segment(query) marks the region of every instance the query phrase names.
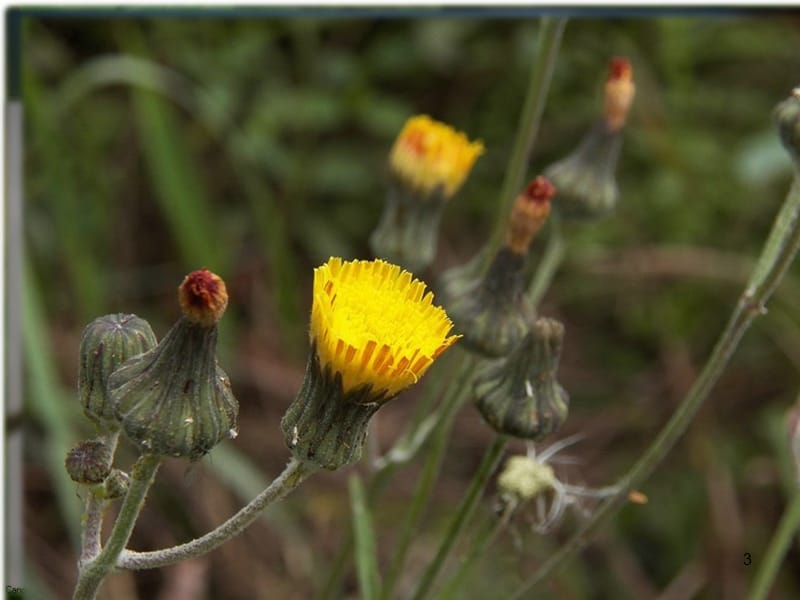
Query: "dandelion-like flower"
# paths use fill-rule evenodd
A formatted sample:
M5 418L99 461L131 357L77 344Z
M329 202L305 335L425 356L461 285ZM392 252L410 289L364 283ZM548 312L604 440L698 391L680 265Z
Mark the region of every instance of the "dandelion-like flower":
M460 189L478 157L485 151L481 141L470 141L464 133L457 131L448 125L432 119L426 115L418 115L409 119L400 133L391 151L389 162L392 175L423 196L429 196L438 190L445 199L449 199Z
M369 419L381 405L420 379L438 356L460 337L449 333L453 325L444 310L433 304L433 294L407 271L379 259L344 261L340 258L333 258L315 270L310 330L311 349L303 386L281 422L287 444L297 457L332 470L360 459Z
M469 141L466 135L425 115L419 115L409 119L393 145L389 158L390 184L381 220L370 238L371 247L376 256L395 262L414 272L419 272L430 264L435 254L439 224L445 204L462 186L477 159L485 151L480 141Z

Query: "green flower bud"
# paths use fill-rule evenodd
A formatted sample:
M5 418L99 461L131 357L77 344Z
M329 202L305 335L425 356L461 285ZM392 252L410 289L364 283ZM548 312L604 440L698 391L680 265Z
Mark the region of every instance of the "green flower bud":
M79 443L69 451L65 460L65 467L71 479L77 483L93 485L102 483L109 474L111 458L108 446L99 440L88 440Z
M483 277L473 280L468 284L462 280L451 280L451 287L443 290L445 304L458 332L463 335L463 343L468 349L489 357L498 357L507 354L526 333L535 311L524 294L524 277L525 257L504 246L497 254Z
M564 159L548 167L544 172L558 190L558 199L554 206L564 218L587 219L602 217L613 211L618 201L619 193L615 177L615 172L621 145L620 130L611 129L606 122L598 122L590 131L575 151Z
M794 163L796 168L800 168L800 86L792 90L792 95L777 106L773 115L782 143L790 155Z
M238 404L232 393L228 377L218 365L216 357L217 320L221 317L227 303L227 292L221 279L206 269L188 275L179 288L179 298L184 314L155 348L130 360L111 375L108 385L115 412L127 437L144 453L198 459L225 438L236 437Z
M621 143L621 131L627 119L635 94L635 85L633 81L633 70L629 60L623 57L614 57L609 62L609 68L604 90L604 103L603 118L589 132L575 151L564 159L546 168L545 174L559 190L559 196L555 207L564 218L587 219L605 216L615 208L619 195L615 174Z
M114 500L124 497L127 493L130 481L130 476L122 470L117 469L113 469L104 482L104 497L108 500Z
M567 417L569 401L568 394L556 379L564 331L563 325L552 319L540 318L533 325L530 331L518 346L505 358L488 364L476 377L474 388L478 409L488 424L499 433L536 441L558 430Z
M119 429L107 393L107 379L114 370L129 358L153 348L157 342L149 323L135 315L111 314L96 319L84 329L79 352L79 395L86 415L107 431Z

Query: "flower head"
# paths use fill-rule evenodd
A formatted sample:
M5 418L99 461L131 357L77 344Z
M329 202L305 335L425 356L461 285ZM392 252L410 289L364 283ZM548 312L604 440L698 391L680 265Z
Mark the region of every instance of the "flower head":
M433 295L421 281L413 278L412 274L380 259L344 261L340 258L332 258L315 270L310 335L318 353L321 366L341 375L343 392L347 392L363 385L370 385L376 393L385 392L387 397L392 397L418 380L438 356L461 336L447 336L453 325L443 309L433 305Z
M390 167L393 174L410 187L426 196L440 189L444 198L451 198L462 185L477 158L485 149L480 141L470 142L464 133L458 132L446 124L436 121L425 115L418 115L409 119L396 140L390 154Z

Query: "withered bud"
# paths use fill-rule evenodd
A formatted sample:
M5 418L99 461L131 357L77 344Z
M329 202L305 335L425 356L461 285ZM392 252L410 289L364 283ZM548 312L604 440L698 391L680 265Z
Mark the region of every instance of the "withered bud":
M218 322L225 312L228 301L228 295L224 281L217 275L204 268L188 274L178 288L178 299L184 315L192 323L205 327L209 327Z
M87 440L79 443L69 451L65 460L65 467L71 479L78 483L92 485L102 483L110 473L110 455L108 447L102 442L98 440Z
M605 84L604 109L605 120L612 131L617 131L624 126L635 95L635 86L633 79L632 67L629 60L623 57L613 57L609 64L609 74Z
M534 237L546 221L550 212L550 200L556 193L556 189L548 179L542 176L538 176L528 184L524 192L518 195L512 207L506 235L506 244L515 254L526 254Z

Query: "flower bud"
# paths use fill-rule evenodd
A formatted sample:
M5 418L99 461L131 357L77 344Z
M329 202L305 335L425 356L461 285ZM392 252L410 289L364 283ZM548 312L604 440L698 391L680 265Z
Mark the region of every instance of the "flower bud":
M556 193L556 188L545 177L539 176L529 183L524 192L517 197L512 207L506 234L506 244L514 253L523 255L527 253L531 242L547 219L550 211L550 200Z
M433 295L407 271L378 259L373 261L344 261L333 258L315 270L310 332L311 346L304 380L300 390L281 421L286 444L296 458L331 471L360 459L370 417L386 402L420 379L438 356L457 340L459 336L447 336L452 325L444 310L432 304Z
M85 414L105 430L114 430L118 428L111 403L107 397L107 379L114 370L129 358L153 348L156 344L156 338L149 324L135 315L111 314L96 319L85 328L82 336L79 353L79 393Z
M130 482L130 475L119 469L113 469L104 482L104 497L108 500L114 500L124 497L127 493Z
M566 218L587 219L605 216L614 209L618 201L619 194L615 173L622 141L621 134L635 94L631 65L627 59L617 57L611 60L608 78L605 87L605 101L603 118L591 128L579 145L571 154L545 169L545 174L557 188L559 193L556 207L560 214Z
M65 460L65 467L71 479L77 483L93 485L101 483L109 476L111 458L110 451L106 444L98 440L87 440L79 443L69 451Z
M488 424L499 433L536 441L558 430L567 417L569 401L568 394L556 379L564 332L563 324L548 318L539 318L520 344L505 358L488 364L476 377L474 388L478 409Z
M781 141L795 164L795 168L800 168L800 86L793 89L791 96L779 104L774 111L773 118L777 127Z
M524 269L527 257L516 253L508 247L503 247L498 252L483 276L467 285L460 284L461 293L456 298L450 290L445 290L446 304L456 326L456 330L464 336L464 344L471 350L487 357L497 357L506 355L526 333L535 312L524 293Z
M460 189L478 156L484 152L481 142L470 142L465 135L424 115L409 118L391 150L389 161L390 185L380 222L370 238L371 247L375 255L400 265L413 272L418 272L428 267L435 256L439 225L446 202Z
M109 377L109 389L115 412L127 436L144 453L198 459L225 438L236 437L238 404L231 390L228 377L218 364L216 359L217 323L227 304L227 294L223 280L204 268L187 276L179 288L179 301L184 314L155 348L128 361Z
M614 57L609 64L609 72L604 91L604 114L605 120L611 130L618 131L624 126L635 95L635 87L632 77L632 68L629 60L623 57Z

